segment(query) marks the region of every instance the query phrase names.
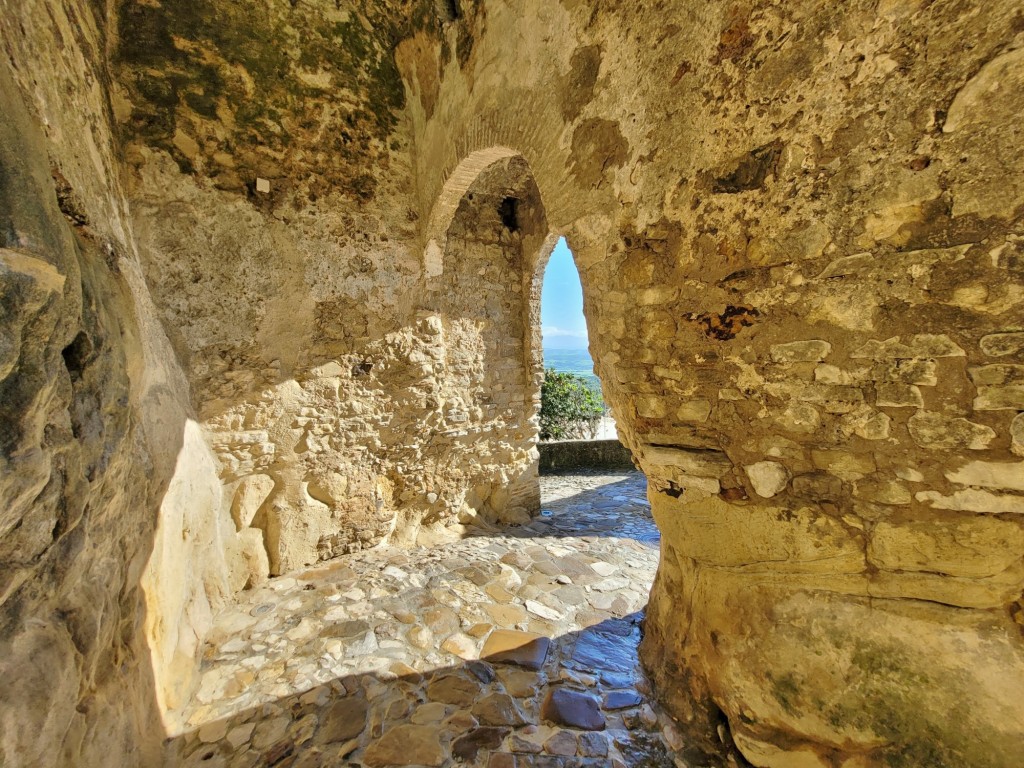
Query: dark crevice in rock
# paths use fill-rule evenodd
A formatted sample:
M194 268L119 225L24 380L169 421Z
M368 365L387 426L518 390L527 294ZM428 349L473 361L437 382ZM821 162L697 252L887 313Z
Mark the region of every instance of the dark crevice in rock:
M518 199L511 197L507 197L501 202L498 212L502 222L503 226L512 232L519 231L518 211L519 203Z
M93 356L94 346L86 331L80 331L68 346L63 349L62 354L66 367L73 380L79 379L85 367Z
M778 140L754 149L739 160L735 168L726 174L712 180L711 186L714 193L735 193L763 188L765 181L770 173L774 176L782 150L782 143Z
M748 305L728 305L722 313L718 314L709 313L691 314L686 315L686 319L696 322L708 338L724 341L733 339L745 327L754 325L754 319L760 316L760 311Z
M442 0L443 13L445 21L450 22L456 21L461 18L462 14L459 4L459 0Z

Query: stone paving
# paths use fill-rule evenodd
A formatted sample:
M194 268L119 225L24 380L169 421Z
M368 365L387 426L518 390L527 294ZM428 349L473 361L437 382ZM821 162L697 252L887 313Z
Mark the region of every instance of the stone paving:
M238 604L219 616L203 664L201 684L189 709L181 713L181 734L168 740L166 766L241 767L261 766L485 766L489 768L662 767L682 764L665 745L680 748L677 730L648 700L649 688L636 659L642 613L658 561L658 537L645 496L645 477L636 472L542 477L543 514L528 526L479 532L456 542L410 550L383 548L341 558L271 582L242 596Z

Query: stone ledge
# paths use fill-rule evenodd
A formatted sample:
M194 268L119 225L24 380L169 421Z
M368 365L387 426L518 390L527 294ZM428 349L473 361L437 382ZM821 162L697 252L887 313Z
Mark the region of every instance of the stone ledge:
M539 444L540 462L539 466L541 474L553 474L581 468L634 469L632 454L622 443L614 439L606 440L585 440L548 442Z

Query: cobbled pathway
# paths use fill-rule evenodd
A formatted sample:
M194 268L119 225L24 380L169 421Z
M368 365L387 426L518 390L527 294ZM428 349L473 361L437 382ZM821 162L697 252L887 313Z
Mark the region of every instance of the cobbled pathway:
M166 745L166 765L211 768L350 766L478 766L490 768L659 768L683 764L666 745L680 748L678 732L648 699L649 686L636 660L642 614L658 561L658 533L650 514L642 473L553 475L541 479L543 514L528 526L475 534L460 541L412 550L385 548L348 556L278 579L242 595L239 603L218 616L203 662L201 684L190 707L180 714L181 732Z

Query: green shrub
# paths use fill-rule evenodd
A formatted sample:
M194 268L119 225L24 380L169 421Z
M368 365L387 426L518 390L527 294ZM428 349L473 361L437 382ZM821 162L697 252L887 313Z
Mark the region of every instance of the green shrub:
M587 439L594 437L605 412L605 405L600 392L595 390L579 375L546 369L541 391L540 440Z

